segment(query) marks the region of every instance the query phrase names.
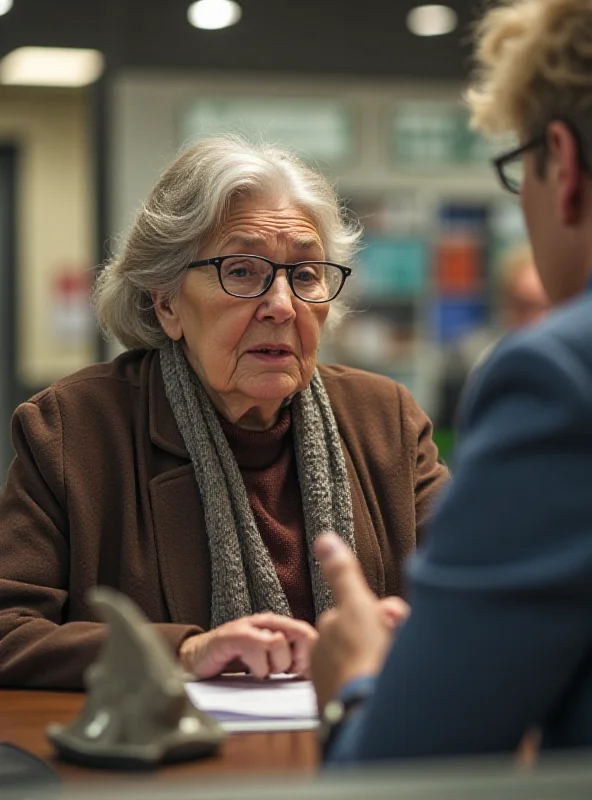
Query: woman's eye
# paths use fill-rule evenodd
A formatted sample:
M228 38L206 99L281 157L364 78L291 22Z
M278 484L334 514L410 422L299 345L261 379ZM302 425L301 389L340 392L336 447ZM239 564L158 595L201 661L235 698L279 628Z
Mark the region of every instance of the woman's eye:
M256 267L254 263L247 261L237 261L226 264L224 268L224 273L226 277L239 278L244 278L252 276L256 271Z
M294 274L294 279L300 282L307 283L318 281L319 277L316 272L311 269L301 270Z

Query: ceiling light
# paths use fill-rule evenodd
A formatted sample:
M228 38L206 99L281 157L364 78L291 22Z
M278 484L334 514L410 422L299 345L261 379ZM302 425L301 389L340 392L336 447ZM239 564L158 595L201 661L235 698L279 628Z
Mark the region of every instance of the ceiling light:
M444 5L425 5L416 7L410 11L407 17L407 24L412 33L419 36L435 36L448 34L457 27L458 19L456 12L448 6Z
M13 0L0 0L0 16L6 14L12 8L13 4Z
M20 47L7 54L0 62L0 82L4 84L71 87L85 86L97 80L104 70L104 57L98 50L85 49L37 47Z
M194 26L198 28L212 30L228 27L238 22L242 14L242 10L239 4L231 0L199 0L189 6L187 14L189 22Z

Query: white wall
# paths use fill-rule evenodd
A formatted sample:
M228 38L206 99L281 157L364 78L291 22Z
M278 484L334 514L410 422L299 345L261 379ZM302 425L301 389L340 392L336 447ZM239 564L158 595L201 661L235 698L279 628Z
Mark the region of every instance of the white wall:
M74 268L92 268L94 252L94 193L87 93L79 90L61 90L0 87L0 142L14 144L20 149L17 170L17 227L18 343L17 364L21 381L30 386L42 386L89 363L95 357L93 335L67 338L55 332L51 288L56 272L70 265Z

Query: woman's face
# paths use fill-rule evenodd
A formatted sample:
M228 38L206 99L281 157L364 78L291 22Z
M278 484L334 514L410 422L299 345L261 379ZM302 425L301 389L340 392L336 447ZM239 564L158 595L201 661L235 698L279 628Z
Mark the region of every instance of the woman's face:
M270 289L262 296L250 299L239 299L226 294L220 285L215 265L188 270L178 295L168 306L156 299L158 316L167 334L175 340L182 340L187 358L218 410L231 421L247 427L264 428L274 424L282 400L307 387L315 368L322 327L329 310L329 304L312 304L301 301L291 291L285 271L279 271ZM244 199L234 205L221 232L198 255L199 259L237 253L246 253L263 256L277 263L290 263L313 259L324 260L324 252L319 233L310 218L298 208Z

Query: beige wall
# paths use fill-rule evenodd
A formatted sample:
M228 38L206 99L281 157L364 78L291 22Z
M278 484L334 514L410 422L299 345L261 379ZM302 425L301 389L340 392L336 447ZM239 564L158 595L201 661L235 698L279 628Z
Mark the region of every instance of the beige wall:
M17 170L17 219L18 345L17 361L20 379L29 386L42 386L89 363L95 356L95 338L91 329L80 335L68 337L56 327L52 288L56 272L66 267L74 269L92 268L94 255L94 200L88 93L81 90L61 90L0 87L0 143L15 144L19 151Z
M342 194L410 188L430 194L444 193L448 196L477 197L501 194L488 163L460 171L453 169L402 170L387 164L386 120L399 100L430 100L459 101L462 89L460 84L407 83L393 80L348 79L274 78L268 75L232 76L217 73L163 72L129 69L118 74L111 87L110 104L111 111L110 232L116 234L128 228L141 201L149 192L163 169L172 161L183 144L181 137L181 117L198 98L222 99L230 97L339 99L349 105L355 120L356 154L351 164L342 165L333 177L338 178L338 187Z

